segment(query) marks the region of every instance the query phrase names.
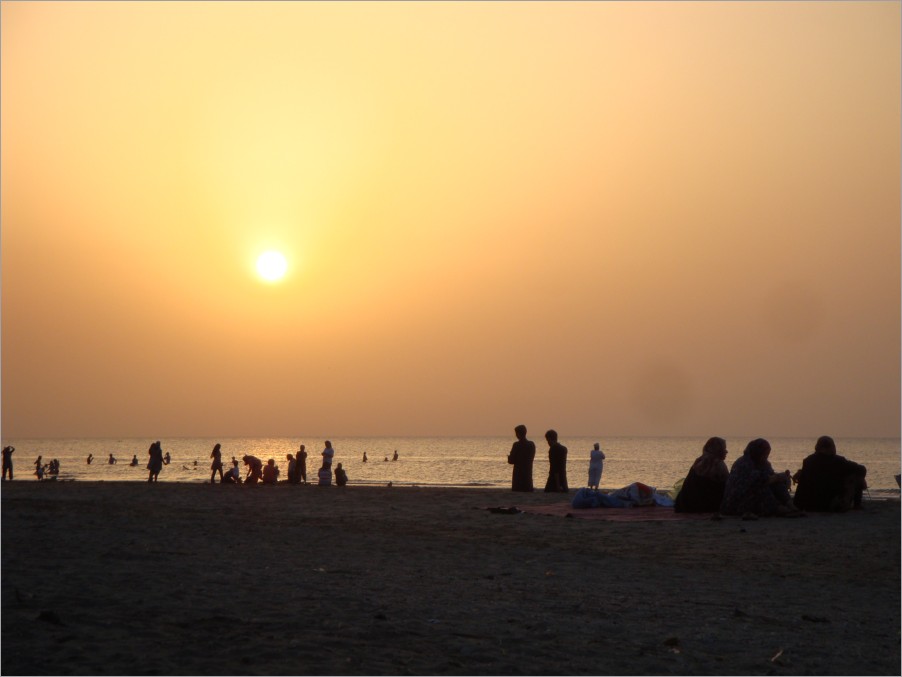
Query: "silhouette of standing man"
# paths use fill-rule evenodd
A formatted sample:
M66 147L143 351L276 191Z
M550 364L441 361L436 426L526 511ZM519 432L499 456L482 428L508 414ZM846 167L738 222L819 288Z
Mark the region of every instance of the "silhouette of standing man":
M568 492L568 487L566 475L566 470L567 448L562 445L558 442L558 433L554 430L548 430L545 435L546 440L549 445L549 475L545 488L545 492Z
M519 425L514 429L517 440L513 445L508 457L508 463L514 466L512 474L512 491L532 492L534 490L532 474L535 451L535 443L526 439L527 429L525 425Z
M13 446L8 446L3 448L2 453L2 476L5 481L8 474L8 480L13 481L13 466L11 457L15 449Z

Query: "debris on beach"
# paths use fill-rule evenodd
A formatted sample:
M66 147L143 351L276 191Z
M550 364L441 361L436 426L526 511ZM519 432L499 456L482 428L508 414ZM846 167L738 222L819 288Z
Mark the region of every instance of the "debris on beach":
M42 610L38 615L36 620L47 622L56 625L61 626L65 625L60 618L57 613L51 610Z

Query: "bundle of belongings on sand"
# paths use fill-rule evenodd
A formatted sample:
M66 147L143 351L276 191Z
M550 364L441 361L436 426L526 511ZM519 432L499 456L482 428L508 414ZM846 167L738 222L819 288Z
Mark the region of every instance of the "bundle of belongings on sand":
M655 488L638 482L633 483L609 493L605 493L587 488L583 488L577 491L572 501L572 508L622 508L659 505L657 506L672 507L675 502L669 497L658 493Z

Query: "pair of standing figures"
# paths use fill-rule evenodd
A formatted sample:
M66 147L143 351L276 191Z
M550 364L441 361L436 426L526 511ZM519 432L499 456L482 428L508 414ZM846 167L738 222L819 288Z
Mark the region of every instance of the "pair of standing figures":
M534 491L532 473L535 454L535 444L526 438L527 429L525 425L519 425L514 429L517 440L513 445L507 461L513 466L512 490L528 492ZM567 492L569 488L567 483L566 470L567 448L559 443L557 431L550 430L545 433L545 438L549 446L549 474L545 488L545 492Z

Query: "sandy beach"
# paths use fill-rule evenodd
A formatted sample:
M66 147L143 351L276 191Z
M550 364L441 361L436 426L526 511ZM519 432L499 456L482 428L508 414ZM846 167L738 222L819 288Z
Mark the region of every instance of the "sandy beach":
M793 519L613 522L546 515L492 513L489 506L538 506L561 502L561 495L517 494L503 490L400 487L247 487L171 484L16 481L2 485L2 674L319 674L492 674L900 674L900 509L897 501L869 501L860 512Z

